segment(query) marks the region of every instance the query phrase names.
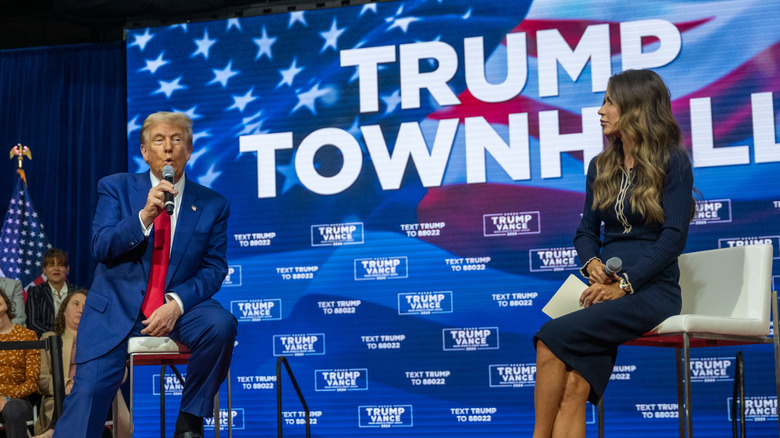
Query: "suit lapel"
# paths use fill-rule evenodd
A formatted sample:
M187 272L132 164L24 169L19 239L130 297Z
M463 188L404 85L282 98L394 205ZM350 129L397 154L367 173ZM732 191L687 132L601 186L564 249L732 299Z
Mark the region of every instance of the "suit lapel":
M169 285L177 270L181 263L184 254L191 240L193 232L201 214L202 210L198 193L198 187L193 181L187 180L184 190L178 216L177 221L166 278L166 286Z
M44 300L47 301L50 306L51 310L52 308L52 313L55 314L54 309L53 290L47 280L44 284L44 288L45 292L43 295Z

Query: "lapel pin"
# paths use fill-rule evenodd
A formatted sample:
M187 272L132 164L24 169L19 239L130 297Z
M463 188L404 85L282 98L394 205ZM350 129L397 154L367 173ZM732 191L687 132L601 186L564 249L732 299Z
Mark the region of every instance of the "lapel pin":
M194 212L197 211L197 207L194 205L193 204L192 209Z

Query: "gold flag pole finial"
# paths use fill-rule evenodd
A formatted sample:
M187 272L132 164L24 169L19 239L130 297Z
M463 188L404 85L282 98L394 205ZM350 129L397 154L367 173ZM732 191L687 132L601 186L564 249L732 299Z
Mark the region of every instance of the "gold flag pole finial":
M26 177L23 168L23 160L25 156L29 159L32 160L30 148L19 143L11 148L10 153L10 157L12 160L15 156L18 161L18 165L17 172L26 185L27 185Z

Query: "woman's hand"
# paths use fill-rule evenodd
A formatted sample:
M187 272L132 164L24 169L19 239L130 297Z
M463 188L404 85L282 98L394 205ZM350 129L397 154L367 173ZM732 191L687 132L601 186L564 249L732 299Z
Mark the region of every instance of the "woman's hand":
M617 299L626 295L625 291L619 287L619 285L615 283L607 284L596 283L588 287L582 294L579 301L581 306L586 307L603 302L604 301Z
M589 279L589 284L601 284L608 285L620 279L615 274L609 275L605 273L605 266L599 259L594 259L589 262L586 269L588 273Z

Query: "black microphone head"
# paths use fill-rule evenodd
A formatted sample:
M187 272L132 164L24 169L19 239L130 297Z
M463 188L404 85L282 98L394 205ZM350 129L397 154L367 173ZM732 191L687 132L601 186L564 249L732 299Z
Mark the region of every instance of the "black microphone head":
M172 215L174 208L174 198L172 193L165 192L164 197L164 201L165 209L168 215ZM173 184L174 180L175 172L172 166L166 165L162 170L162 174L163 178Z
M166 165L162 170L162 177L167 180L173 183L175 172L173 167L169 165Z
M611 274L615 274L619 272L622 268L622 260L618 257L613 257L607 260L607 261L605 270L609 273Z

